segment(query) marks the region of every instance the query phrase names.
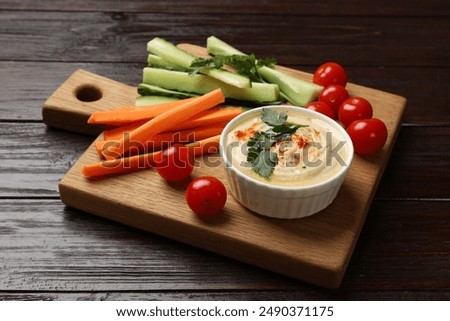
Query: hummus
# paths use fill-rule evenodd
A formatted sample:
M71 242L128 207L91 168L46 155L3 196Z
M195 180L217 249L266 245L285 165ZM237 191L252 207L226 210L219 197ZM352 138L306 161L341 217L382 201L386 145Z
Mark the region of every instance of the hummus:
M247 160L248 148L246 143L258 132L263 132L272 128L261 120L260 116L250 118L243 121L229 130L226 137L226 152L233 166L245 174L257 180L280 186L306 186L318 184L337 174L343 166L347 166L344 161L348 152L347 144L343 135L326 122L320 119L301 116L288 111L287 123L306 125L307 126L298 128L293 134L282 140L277 141L270 147L270 151L276 154L278 160L270 177L265 178L254 171L252 165Z

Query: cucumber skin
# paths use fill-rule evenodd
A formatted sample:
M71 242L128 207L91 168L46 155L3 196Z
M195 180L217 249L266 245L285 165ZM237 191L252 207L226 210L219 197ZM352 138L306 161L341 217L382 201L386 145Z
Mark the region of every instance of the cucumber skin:
M268 82L279 86L282 97L286 99L293 104L299 106L303 106L316 99L323 87L315 84L292 76L277 70L265 66L258 69L259 74ZM216 55L220 54L223 55L246 54L241 52L230 45L215 37L213 35L207 39L207 49L210 54Z
M182 99L186 98L195 97L199 95L185 92L176 91L149 84L148 84L143 83L138 85L138 93L143 96L159 96L172 97Z
M199 72L203 74L204 74L228 84L235 87L240 88L251 88L252 84L249 78L248 78L244 76L221 69L203 69Z
M167 68L172 66L172 65L160 57L156 55L152 54L148 54L148 56L147 60L148 66L160 68Z
M178 98L165 96L138 96L135 101L135 106L142 106L160 104L179 100Z
M147 50L157 56L155 57L149 54L148 63L154 62L154 67L170 68L174 70L189 69L196 57L177 47L173 44L159 37L155 37L147 43ZM239 88L251 88L251 81L247 77L224 70L214 69L202 69L200 72Z
M147 67L143 71L143 83L161 87L171 90L191 93L204 94L216 89L221 88L226 98L249 101L253 101L261 103L270 103L279 100L279 85L262 83L252 83L252 88L238 88L222 82L207 76L198 74L194 75L189 75L188 73Z
M282 93L286 95L289 101L295 105L300 106L304 106L309 103L317 99L318 95L322 91L323 87L308 81L297 78L287 74L281 71L264 66L258 69L258 71L263 78L270 83L274 83L278 85Z
M189 68L191 64L195 57L184 51L185 50L180 49L170 42L158 37L155 37L147 43L147 50L152 53L160 57L164 60L171 64L172 64L186 68Z
M247 55L228 44L214 36L211 36L207 38L207 52L213 55L228 55L226 56L235 55Z
M168 62L159 56L153 54L149 54L147 59L147 63L149 67L159 68L183 71L186 71L186 68L176 65L172 63Z

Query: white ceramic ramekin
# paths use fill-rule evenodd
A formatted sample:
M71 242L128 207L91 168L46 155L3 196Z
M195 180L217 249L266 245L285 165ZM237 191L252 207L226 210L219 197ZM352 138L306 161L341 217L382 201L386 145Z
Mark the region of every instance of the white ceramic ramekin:
M341 125L328 117L320 113L299 107L287 106L266 106L252 109L243 113L232 120L223 130L220 141L220 151L226 171L230 191L237 201L250 210L262 215L277 218L290 219L306 217L315 214L330 205L336 196L344 180L352 161L354 152L352 143L350 138ZM227 140L227 134L241 123L252 118L260 116L262 108L271 108L278 112L286 111L290 114L294 113L300 116L320 119L340 133L345 142L346 154L344 161L346 165L341 167L334 175L314 185L294 187L279 186L257 180L249 176L232 164L230 151L225 144Z

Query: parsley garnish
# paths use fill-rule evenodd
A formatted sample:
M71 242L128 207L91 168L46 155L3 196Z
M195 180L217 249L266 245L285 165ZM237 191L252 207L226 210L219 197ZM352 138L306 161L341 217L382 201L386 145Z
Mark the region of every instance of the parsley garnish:
M278 158L277 154L268 150L262 150L258 156L253 164L253 170L257 173L263 177L268 178L273 174L274 168L278 162Z
M260 59L256 59L255 54L249 55L233 55L229 56L221 55L217 55L211 58L197 58L192 62L190 74L192 75L198 73L204 68L215 69L221 69L224 65L228 65L235 68L238 74L248 77L251 81L256 82L263 82L262 78L258 72L258 68L265 66L272 67L276 64L276 60L272 58Z
M265 131L256 133L251 137L247 143L247 161L252 165L252 169L261 176L269 179L273 173L274 169L278 162L278 157L276 153L269 150L277 142L290 139L299 127L307 127L308 125L293 124L287 122L287 114L283 112L282 113L278 113L271 109L263 108L261 115L261 120L272 127Z
M281 125L285 123L288 117L286 113L282 112L278 114L278 113L271 109L265 108L263 108L261 114L261 120L267 124L271 126L277 126Z

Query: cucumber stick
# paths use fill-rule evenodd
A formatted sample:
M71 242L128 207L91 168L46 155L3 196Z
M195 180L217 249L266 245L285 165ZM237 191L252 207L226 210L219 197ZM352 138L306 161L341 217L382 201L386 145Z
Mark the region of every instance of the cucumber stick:
M142 106L160 104L179 100L179 99L174 97L160 96L138 96L135 101L135 106Z
M266 81L273 84L277 84L280 88L282 96L294 105L303 106L310 102L315 100L318 96L323 87L315 84L311 82L300 79L278 70L264 66L259 68L258 67L258 72L263 78ZM224 55L245 54L221 40L213 36L212 36L207 39L207 49L210 54L217 55L219 54Z
M184 70L185 70L185 68L177 66L176 66L172 63L168 62L160 57L154 54L148 54L148 58L147 60L148 66L152 67L161 68L165 68L177 70L175 69Z
M150 40L147 44L147 51L148 51L158 56L169 63L174 65L183 67L187 69L189 68L191 64L195 57L184 51L178 48L171 43L161 38L157 37Z
M213 55L223 55L227 56L234 55L246 55L246 54L240 51L221 40L214 36L211 36L207 38L207 52Z
M162 88L159 86L148 84L142 83L144 84L139 84L138 89L138 93L143 96L159 96L172 97L181 99L193 97L198 96L198 95L190 93L182 92L165 88ZM164 70L162 69L157 69L160 70Z
M173 66L176 71L180 66L188 70L195 59L195 57L183 50L177 47L171 43L161 38L155 37L147 43L147 50L152 53L160 57L164 61ZM200 72L211 77L219 80L236 87L241 88L251 88L251 83L247 77L222 69L213 69L203 68ZM155 62L155 58L149 57L149 59L153 59Z
M281 91L286 95L288 101L295 105L300 106L304 106L310 102L316 100L323 87L308 81L300 79L282 72L278 70L263 66L258 69L259 74L267 81L270 83L275 83L279 86Z
M199 74L190 75L186 72L174 71L156 68L146 67L143 71L143 83L148 85L161 87L173 91L201 94L207 93L217 88L221 88L226 98L239 100L252 101L260 103L268 103L278 101L279 97L279 89L278 85L263 83L252 83L252 88L238 88L222 82L211 77Z

